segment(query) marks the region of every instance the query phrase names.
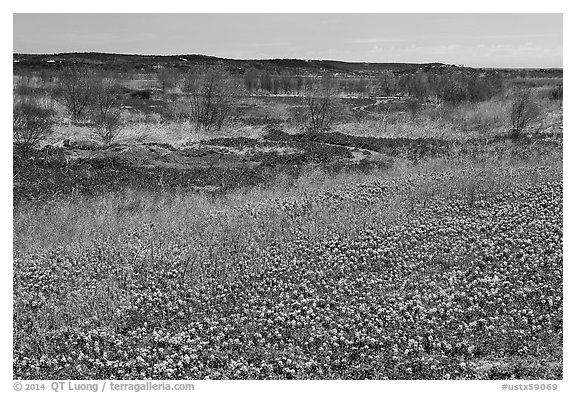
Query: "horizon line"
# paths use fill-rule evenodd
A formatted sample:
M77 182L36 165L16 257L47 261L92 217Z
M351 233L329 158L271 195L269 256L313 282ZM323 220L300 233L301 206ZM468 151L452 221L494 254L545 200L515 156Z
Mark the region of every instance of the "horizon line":
M481 69L520 69L533 70L537 69L552 70L563 70L563 66L559 67L499 67L495 66L487 67L478 67L474 66L460 65L453 63L446 63L438 61L409 62L401 61L384 61L380 62L366 61L352 61L332 59L293 58L288 57L284 58L234 58L222 57L197 53L179 54L153 54L131 53L112 52L92 51L72 51L70 52L36 53L13 52L13 56L18 55L47 56L51 56L77 54L97 54L127 56L156 57L170 57L199 56L224 60L241 61L263 61L286 60L311 61L339 62L353 64L407 64L420 65L438 64L457 67Z

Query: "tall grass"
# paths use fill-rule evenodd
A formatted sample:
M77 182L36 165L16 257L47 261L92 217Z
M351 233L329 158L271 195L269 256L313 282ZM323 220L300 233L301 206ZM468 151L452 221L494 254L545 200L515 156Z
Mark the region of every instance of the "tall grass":
M343 123L335 126L333 130L355 135L394 138L400 137L415 138L438 138L455 140L482 137L506 133L512 128L511 115L512 104L515 98L514 94L510 93L494 97L490 100L472 103L468 102L455 105L447 103L439 105L426 105L421 108L413 115L406 112L398 112L382 114L376 114L371 117L355 122ZM555 119L562 117L562 98L552 98L561 95L557 88L547 88L534 89L538 99L539 112L544 114L535 125L534 131L546 130L551 126L556 129L561 125Z

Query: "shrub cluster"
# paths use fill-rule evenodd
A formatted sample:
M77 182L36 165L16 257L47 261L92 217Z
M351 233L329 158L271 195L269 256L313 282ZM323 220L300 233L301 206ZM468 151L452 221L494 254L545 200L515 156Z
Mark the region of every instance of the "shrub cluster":
M13 137L14 143L18 146L28 150L51 133L54 122L54 111L52 107L44 103L31 99L16 100L13 104Z

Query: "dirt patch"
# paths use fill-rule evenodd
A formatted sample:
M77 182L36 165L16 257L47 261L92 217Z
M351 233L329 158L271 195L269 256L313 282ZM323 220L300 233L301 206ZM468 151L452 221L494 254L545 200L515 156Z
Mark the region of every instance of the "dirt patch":
M365 166L364 162L357 160L348 147L327 145L317 143L257 141L247 138L218 138L206 143L200 142L181 148L161 143L131 144L120 144L107 148L100 145L84 144L69 144L57 147L49 145L30 154L14 151L14 204L27 200L47 200L75 195L92 195L125 189L166 190L186 190L207 192L216 194L240 187L248 187L268 182L282 172L295 177L309 164L321 165L327 170L337 172L345 168Z
M544 155L552 150L562 151L562 135L554 133L516 136L503 135L457 142L434 138L380 138L355 136L336 132L291 134L269 127L263 139L222 137L201 141L179 148L167 143L119 144L108 148L93 142L71 141L65 145L48 145L27 155L14 149L14 202L49 199L81 194L90 195L129 188L152 190L208 190L212 193L220 193L235 188L262 184L281 173L297 176L305 168L311 165L335 172L345 169L368 170L374 168L389 168L397 161L416 161L427 158L458 155L470 158L489 154L523 158Z
M272 128L264 135L265 139L278 142L294 143L305 146L314 145L355 148L378 153L390 157L398 157L414 161L430 158L451 156L455 153L474 157L487 152L498 154L507 154L520 157L562 147L562 138L560 134L549 133L523 134L515 136L509 134L459 141L454 141L438 138L384 138L357 136L336 132L291 134Z

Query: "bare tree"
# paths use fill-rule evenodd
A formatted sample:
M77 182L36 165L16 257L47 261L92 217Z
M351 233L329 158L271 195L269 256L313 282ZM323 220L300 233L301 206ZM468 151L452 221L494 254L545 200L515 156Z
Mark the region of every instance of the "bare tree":
M517 93L512 104L511 112L512 132L517 135L531 123L538 119L539 115L540 115L538 106L533 99L530 90L524 90Z
M328 130L333 120L335 112L335 95L334 82L332 77L328 75L321 77L321 80L308 86L305 95L308 122L308 128L314 132Z
M190 95L190 122L194 124L197 129L210 130L220 130L232 112L233 106L233 95L234 91L237 87L223 66L219 65L203 69L197 69L191 72L187 76L184 91Z
M86 112L93 98L93 72L86 68L75 67L67 67L62 70L58 76L58 83L55 91L56 99L62 103L71 117L73 121L81 120Z
M54 122L53 116L54 112L52 107L41 103L31 99L22 99L14 101L13 108L13 138L14 142L17 146L21 147L27 152L41 140L51 133Z
M109 145L119 136L121 129L121 124L120 117L121 113L120 104L120 87L114 80L107 78L102 78L95 84L94 93L95 97L91 107L90 116L94 133L104 144Z

